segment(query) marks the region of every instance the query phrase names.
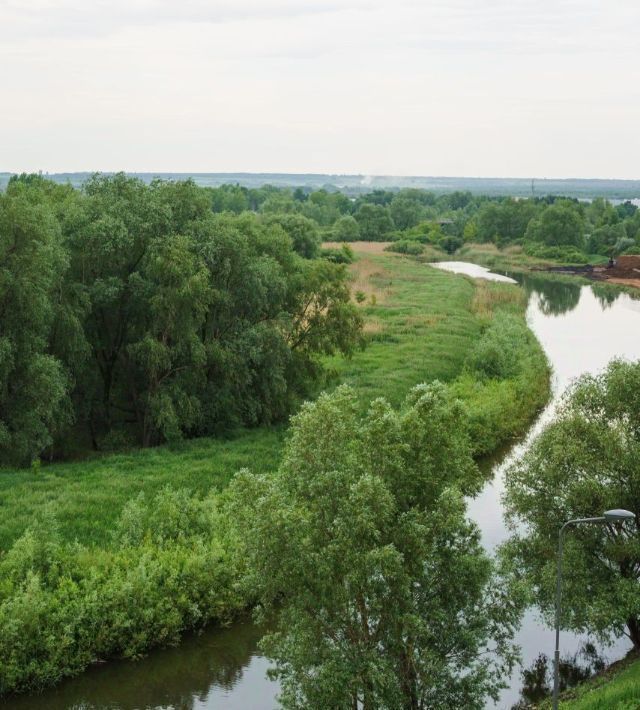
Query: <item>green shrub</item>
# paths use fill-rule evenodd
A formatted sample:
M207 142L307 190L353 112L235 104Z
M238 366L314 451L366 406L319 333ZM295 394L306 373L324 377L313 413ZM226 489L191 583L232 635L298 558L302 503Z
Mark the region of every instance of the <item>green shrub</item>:
M478 342L466 359L464 372L451 385L453 393L463 400L468 410L470 433L476 455L488 454L524 431L530 422L532 414L546 403L548 392L548 365L541 347L522 319L508 313L497 312L486 327Z
M127 505L113 535L121 547L115 552L85 548L76 544L61 544L53 518L45 519L24 533L0 563L0 694L43 687L82 670L93 661L113 657L137 658L152 646L176 643L184 631L212 620L226 621L248 603L235 588L238 575L233 545L212 494L202 499L167 488L148 502L142 495Z
M321 250L321 257L334 263L345 264L349 264L353 262L355 257L352 248L346 243L339 248L325 248Z
M525 242L523 246L525 254L542 259L550 259L569 263L582 264L586 263L587 259L585 253L576 247L572 246L547 246L543 244L532 242Z
M402 254L413 255L418 255L422 254L424 247L420 242L412 240L403 239L393 242L386 247L385 246L385 251L393 252Z
M517 375L522 365L522 351L526 346L530 336L525 323L520 319L509 314L499 313L494 318L466 359L466 368L482 378L506 379Z

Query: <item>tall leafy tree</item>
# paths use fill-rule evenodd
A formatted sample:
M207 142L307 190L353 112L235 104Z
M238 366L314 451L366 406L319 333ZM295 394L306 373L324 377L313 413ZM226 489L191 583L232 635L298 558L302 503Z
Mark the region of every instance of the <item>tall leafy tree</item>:
M492 564L483 552L477 528L465 519L464 495L477 491L481 477L473 461L462 408L439 384L414 388L402 412L394 411L384 400L376 400L364 420L359 417L355 394L345 386L307 406L294 418L291 438L283 464L275 476L257 476L244 472L237 477L230 493L234 519L238 522L241 553L248 563L247 585L259 594L264 610L277 615L276 629L265 638L262 646L275 664L274 674L281 679L281 703L288 708L482 708L487 695L495 695L513 659L509 639L517 611L492 578Z
M51 353L50 338L57 311L58 292L67 268L67 258L62 244L59 226L49 205L41 199L40 191L28 181L13 181L5 195L0 195L0 458L12 462L27 463L53 442L53 436L71 417L68 395L69 377L61 361Z
M504 550L506 556L528 582L533 598L551 620L554 606L556 555L559 529L568 519L600 515L607 509L626 508L640 516L640 362L613 361L602 375L582 377L568 393L556 418L537 439L522 460L514 464L505 476L507 511L516 531ZM625 631L636 648L640 647L640 529L637 521L632 525L581 526L572 529L566 540L562 627L576 631L596 633L606 639Z
M539 218L534 219L530 222L525 235L527 239L541 242L548 246L574 246L578 248L584 248L584 224L581 214L575 204L568 201L559 201L544 210Z
M358 240L360 236L360 231L358 223L352 215L344 215L335 222L333 229L334 238L338 241L342 241L349 242Z
M377 204L363 203L356 213L355 218L358 223L362 239L370 241L381 241L393 230L394 226L387 207Z
M423 212L421 204L415 199L402 195L397 195L392 201L389 207L389 212L394 224L398 229L403 230L408 229L416 225L420 222Z
M316 223L310 219L302 215L292 214L276 215L268 218L267 223L271 225L276 223L288 234L292 241L293 248L300 256L309 259L319 256L321 241Z

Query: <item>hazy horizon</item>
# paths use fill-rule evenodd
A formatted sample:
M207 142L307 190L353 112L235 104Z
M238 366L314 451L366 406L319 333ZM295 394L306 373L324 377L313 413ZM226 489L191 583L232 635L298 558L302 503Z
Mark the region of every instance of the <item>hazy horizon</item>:
M85 3L76 0L3 0L0 4L0 83L5 109L0 116L3 144L0 171L83 172L87 171L257 173L560 179L640 179L640 92L633 80L640 53L637 37L640 6L631 0L594 1L412 0L184 0L179 6L169 0L137 0Z

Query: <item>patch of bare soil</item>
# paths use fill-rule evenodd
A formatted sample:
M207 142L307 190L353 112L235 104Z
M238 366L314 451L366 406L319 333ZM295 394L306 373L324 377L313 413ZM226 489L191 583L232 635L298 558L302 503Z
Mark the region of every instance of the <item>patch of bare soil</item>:
M621 257L618 264L611 266L593 266L589 265L570 267L572 266L552 267L544 270L556 273L571 274L579 275L594 280L640 288L640 268L636 267L635 262L627 262L623 261L624 257Z
M608 282L640 288L640 278L635 278L635 279L612 277L614 278L608 278L606 279Z

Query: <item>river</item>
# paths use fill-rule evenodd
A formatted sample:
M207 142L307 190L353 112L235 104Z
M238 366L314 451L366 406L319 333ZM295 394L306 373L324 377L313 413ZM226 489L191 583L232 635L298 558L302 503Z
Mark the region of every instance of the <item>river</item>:
M197 636L188 636L178 648L155 651L139 662L112 662L93 667L77 678L68 680L39 696L23 696L0 704L18 710L45 708L49 710L128 710L172 708L183 710L273 710L276 706L277 685L266 677L267 662L256 649L261 631L246 620L226 630L210 629ZM560 397L572 379L586 372L597 373L614 357L640 358L640 303L627 295L535 275L497 275L473 264L450 262L439 267L477 277L520 282L529 295L527 316L530 326L543 346L553 369L551 401L534 423L525 437L493 463L493 479L476 499L470 502L469 513L481 528L484 546L491 552L506 537L501 500L504 472L510 461L522 454L532 439L553 416ZM542 652L553 654L553 632L531 611L526 616L517 638L526 668ZM517 669L511 680L511 687L504 692L497 707L508 708L518 700L522 669ZM576 652L585 639L564 632L561 641L563 654ZM609 661L621 657L629 647L622 638L605 651Z

